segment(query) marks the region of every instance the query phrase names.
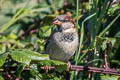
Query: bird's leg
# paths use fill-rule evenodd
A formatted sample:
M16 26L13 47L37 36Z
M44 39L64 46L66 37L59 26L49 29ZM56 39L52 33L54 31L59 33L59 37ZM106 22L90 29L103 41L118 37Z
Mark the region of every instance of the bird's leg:
M71 68L71 64L68 60L67 64L68 70Z
M71 67L72 66L70 62L68 60L67 63L67 70L65 72L66 75L65 76L66 80L70 80L70 74L69 70Z

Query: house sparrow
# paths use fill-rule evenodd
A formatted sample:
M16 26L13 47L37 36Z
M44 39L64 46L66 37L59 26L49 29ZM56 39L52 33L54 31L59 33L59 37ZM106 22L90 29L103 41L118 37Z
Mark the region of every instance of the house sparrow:
M66 62L68 62L68 60L72 57L75 52L77 48L79 43L77 30L76 29L75 24L71 17L66 15L60 15L54 19L53 23L57 26L55 30L53 30L52 34L50 36L46 46L46 53L50 53L49 54L50 59L55 60Z

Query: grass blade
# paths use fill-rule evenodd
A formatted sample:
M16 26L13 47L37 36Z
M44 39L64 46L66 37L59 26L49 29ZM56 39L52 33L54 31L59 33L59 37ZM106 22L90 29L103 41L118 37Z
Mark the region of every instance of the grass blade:
M100 38L111 26L112 26L115 21L119 18L120 14L117 16L116 16L114 20L102 31L99 35Z

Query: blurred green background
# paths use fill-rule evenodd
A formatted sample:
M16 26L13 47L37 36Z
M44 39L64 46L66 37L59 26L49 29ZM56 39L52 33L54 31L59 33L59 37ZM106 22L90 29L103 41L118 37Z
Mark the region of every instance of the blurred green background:
M66 64L62 62L57 62L49 60L45 61L48 57L48 55L43 55L46 42L52 31L55 27L52 23L54 18L58 15L67 13L71 15L76 22L76 26L78 30L79 37L80 42L79 47L75 54L70 60L72 65L77 65L90 66L94 67L103 68L106 63L104 57L106 53L107 55L107 62L109 67L118 70L120 69L120 57L119 55L120 49L120 2L119 0L0 0L0 55L0 76L0 80L13 80L17 79L24 80L65 80L67 75L64 70L66 70ZM72 71L69 72L70 80L119 80L120 76L111 76L102 74L82 72ZM41 71L40 69L40 65L46 65L55 66L57 70L49 71L47 74L45 71ZM29 70L23 70L27 68L25 67L29 67ZM12 67L13 69L10 68Z

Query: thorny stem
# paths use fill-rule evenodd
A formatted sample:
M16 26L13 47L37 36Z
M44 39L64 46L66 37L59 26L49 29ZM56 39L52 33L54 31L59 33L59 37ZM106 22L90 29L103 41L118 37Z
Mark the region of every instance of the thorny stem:
M91 73L89 72L94 73L98 73L110 75L119 75L120 77L120 71L113 69L112 69L108 68L110 69L102 68L91 67L85 66L81 66L71 65L70 69L68 70L73 71L85 71ZM16 70L16 68L14 67L10 67L10 70ZM55 67L51 66L50 69L51 71L51 69L55 69ZM29 68L25 68L24 71L29 70ZM3 72L5 71L0 71Z
M110 43L108 39L106 44L107 46L104 52L104 59L105 63L104 67L105 69L109 69L108 58L107 60L108 53L107 55L108 47L109 42Z
M107 59L107 50L105 50L104 55L104 59L105 63L104 67L105 69L109 69L109 65Z
M99 73L113 75L120 75L120 71L114 70L116 69L111 69L99 68L91 67L77 66L72 65L71 70L78 71L84 71L96 73Z
M70 69L68 70L75 71L85 71L91 73L98 73L110 75L119 75L120 77L120 71L113 69L107 68L109 69L103 68L98 68L94 67L82 66L71 65ZM55 69L55 67L50 67L50 69Z

